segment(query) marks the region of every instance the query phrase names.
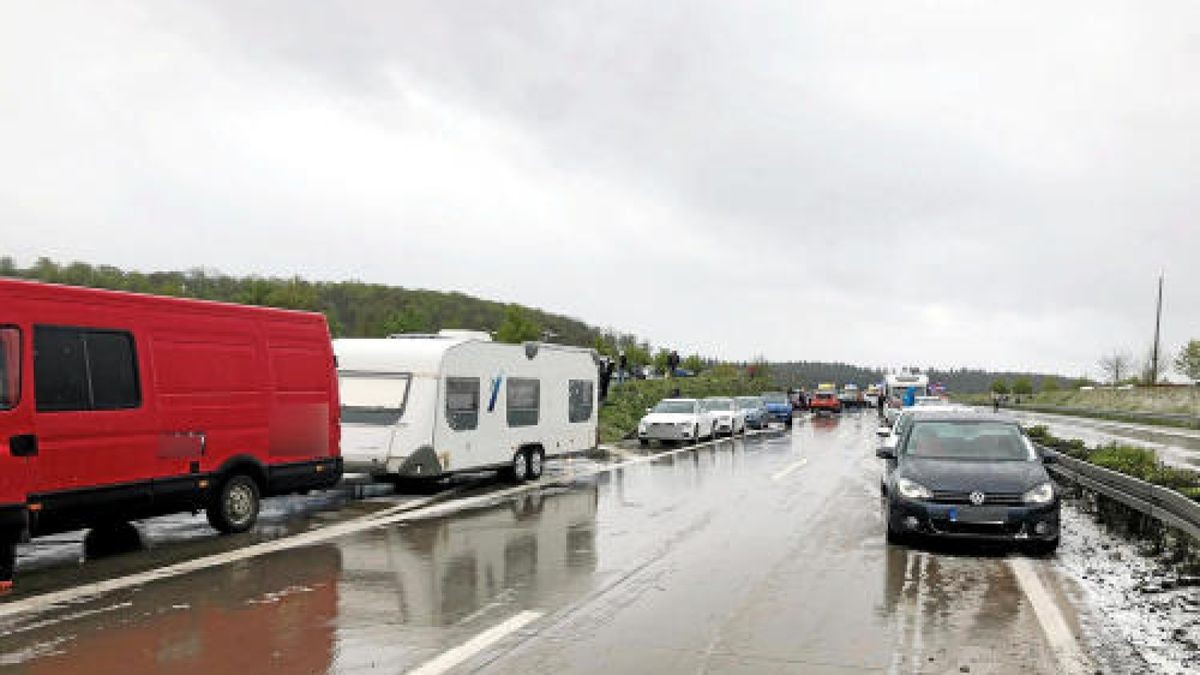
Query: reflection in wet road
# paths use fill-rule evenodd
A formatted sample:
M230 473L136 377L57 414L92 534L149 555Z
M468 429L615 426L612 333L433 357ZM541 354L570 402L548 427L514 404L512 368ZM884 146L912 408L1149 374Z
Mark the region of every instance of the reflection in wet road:
M559 463L560 484L479 502L453 513L370 528L322 544L264 555L33 614L0 620L0 663L24 672L219 672L397 672L412 669L452 652L460 669L508 672L960 672L1062 672L1003 552L909 550L883 544L873 417L848 414L841 418L801 420L791 433L735 440L569 477L591 462ZM33 577L44 587L72 585L73 564L47 565ZM493 630L526 610L537 613L508 633ZM1041 575L1053 579L1047 561L1033 560Z

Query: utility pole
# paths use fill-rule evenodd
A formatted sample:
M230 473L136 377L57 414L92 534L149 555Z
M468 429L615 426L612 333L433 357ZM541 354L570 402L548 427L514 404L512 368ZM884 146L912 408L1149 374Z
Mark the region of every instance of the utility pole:
M1160 272L1158 283L1158 287L1156 317L1156 323L1152 350L1151 367L1151 371L1148 378L1150 385L1156 385L1159 371L1159 358L1160 334L1162 307L1163 283L1163 274Z

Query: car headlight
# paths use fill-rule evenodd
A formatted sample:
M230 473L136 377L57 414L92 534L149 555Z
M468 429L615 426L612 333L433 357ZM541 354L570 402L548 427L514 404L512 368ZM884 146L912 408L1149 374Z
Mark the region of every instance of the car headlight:
M897 489L902 496L908 499L929 499L933 496L930 490L920 484L906 478L899 478L896 484Z
M1053 485L1049 482L1040 484L1028 491L1023 496L1023 502L1033 504L1046 504L1052 501L1054 496Z

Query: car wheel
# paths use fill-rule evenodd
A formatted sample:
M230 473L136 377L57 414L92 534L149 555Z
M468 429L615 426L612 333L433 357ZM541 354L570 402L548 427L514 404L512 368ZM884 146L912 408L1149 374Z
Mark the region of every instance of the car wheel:
M893 529L889 520L886 524L886 543L893 545L904 545L907 541L907 537L905 534Z
M530 480L538 480L542 475L544 470L545 454L543 450L535 447L526 451L527 469L527 478Z
M240 473L229 476L221 485L214 500L209 503L206 509L206 516L211 526L225 534L241 533L248 530L254 525L261 507L260 493L257 483L248 475Z
M649 444L649 440L647 439L639 439L639 445L642 447L647 447Z

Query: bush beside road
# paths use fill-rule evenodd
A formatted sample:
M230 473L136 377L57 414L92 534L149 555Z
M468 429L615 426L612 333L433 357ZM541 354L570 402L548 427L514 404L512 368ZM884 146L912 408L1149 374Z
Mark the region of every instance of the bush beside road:
M1025 428L1029 436L1035 443L1075 458L1176 491L1196 501L1200 501L1200 472L1193 470L1168 466L1161 461L1154 450L1133 445L1111 444L1090 447L1080 439L1061 439L1050 434L1046 426L1037 425Z
M727 396L756 395L766 391L780 391L770 380L763 378L750 378L735 375L705 374L698 377L628 381L622 384L613 383L609 389L608 398L599 411L600 441L607 443L615 442L630 436L635 432L639 421L645 414L645 410L665 398L669 398L674 389L678 388L682 398L701 398L709 396Z

